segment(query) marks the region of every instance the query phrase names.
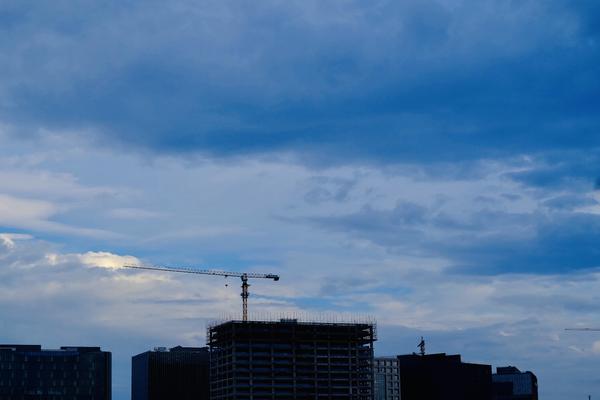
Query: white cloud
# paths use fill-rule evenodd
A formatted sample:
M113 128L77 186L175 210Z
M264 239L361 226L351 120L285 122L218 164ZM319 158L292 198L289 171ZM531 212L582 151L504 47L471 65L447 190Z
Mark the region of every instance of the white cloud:
M118 190L106 187L89 187L79 184L74 176L69 173L55 173L38 169L17 169L13 167L5 169L0 168L0 193L10 193L14 195L27 196L42 196L46 199L65 200L63 199L75 200L87 199L104 196L117 196Z
M517 361L522 353L554 362L562 357L575 366L578 357L597 358L591 339L564 335L563 328L579 323L590 326L600 326L594 293L600 293L597 271L559 275L466 276L448 269L456 262L443 253L413 252L423 244L413 233L402 238L406 247L399 250L371 236L349 235L347 231L306 222L314 218L347 216L369 207L383 216L381 220L368 219L363 223L376 228L390 225L393 239L398 240L395 229L405 221L384 219L401 204L409 203L429 209L431 213L468 226L419 225L417 229L427 241L461 244L470 240L468 225L478 211L497 213L502 217L487 220L476 231L477 236L507 235L525 240L537 234L522 218L503 218L512 214L530 216L547 212L542 203L549 195L511 180L510 172L536 167L531 160L479 161L474 174L445 171L442 175L407 164L384 170L371 165L313 169L281 159L240 159L226 163L207 160L152 159L99 149L80 149L55 159L40 157L41 162L20 170L17 164L3 167L14 182L0 186L0 223L44 238L47 233L63 235L57 240L65 251L37 240L21 241L17 235L0 236L0 321L15 327L11 337L43 342L44 338L34 332L47 329L57 342L63 338L61 328L76 316L76 325L71 330L76 340L92 333L98 342L124 343L123 337L139 337L144 347L156 344L203 344L205 320L239 311L240 304L238 280L121 269L121 265L145 262L169 265L190 265L281 274L280 282L257 280L251 286L250 312L349 312L374 314L381 326L437 334L464 344L479 340L489 342L489 347L470 354L481 359ZM379 348L385 348L394 338L380 336ZM393 348L398 353L413 351L413 345ZM579 353L570 349L570 345L583 350ZM40 186L29 191L28 184Z
M51 220L60 214L65 212L67 207L54 202L43 200L11 196L11 195L0 194L0 225L17 229L22 229L39 232L56 233L71 235L81 235L93 237L104 237L102 238L118 237L116 233L101 229L73 226L69 224L58 222Z
M124 256L113 254L109 252L87 252L78 256L79 258L84 265L113 269L119 269L126 265L142 265L138 258L131 256Z
M42 220L54 215L58 212L58 207L53 203L46 201L23 198L19 198L7 195L0 194L0 223L7 225L15 224L19 224L19 221L26 221L30 222L38 220Z
M69 235L81 235L107 238L120 236L105 229L75 226L71 223L65 223L56 221L63 216L74 212L88 204L92 204L96 201L105 202L107 198L118 197L119 191L107 188L80 185L72 175L68 174L54 173L41 170L3 170L0 164L0 225L17 229L23 229L46 233L57 233Z
M600 215L600 193L596 191L595 192L588 194L588 198L594 201L595 201L596 204L589 205L587 206L579 207L574 210L576 212L593 214L598 215Z
M22 240L28 240L34 238L30 235L26 234L4 233L0 233L0 240L4 246L12 250L15 246L15 241Z

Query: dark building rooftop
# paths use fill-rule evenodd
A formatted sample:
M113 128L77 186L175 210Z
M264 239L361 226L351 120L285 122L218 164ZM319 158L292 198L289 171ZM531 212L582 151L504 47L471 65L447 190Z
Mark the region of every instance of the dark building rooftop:
M537 377L531 371L522 372L517 368L513 366L498 367L496 374L492 375L494 398L496 400L538 400L538 390Z
M397 356L400 379L400 399L405 400L436 400L449 399L472 400L488 400L492 398L491 375L491 366L483 364L463 363L460 355L448 355L442 353L438 354L420 355L414 354Z
M152 351L145 352L132 357L132 400L209 400L209 355L208 348L188 347L177 346L170 349L159 347Z
M111 400L111 353L103 351L98 347L64 346L57 349L42 349L40 345L0 344L0 400L40 399L47 400L83 400L88 399Z

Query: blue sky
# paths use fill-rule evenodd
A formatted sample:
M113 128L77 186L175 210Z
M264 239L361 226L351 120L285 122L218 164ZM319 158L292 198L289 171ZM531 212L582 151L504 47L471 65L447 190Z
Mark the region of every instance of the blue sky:
M255 312L361 313L377 317L380 333L377 354L411 353L423 334L431 351L458 352L467 360L530 369L538 375L542 396L550 400L599 395L600 335L563 332L566 326L599 326L600 274L600 73L600 8L596 1L455 1L265 1L257 3L172 1L70 2L3 1L0 11L0 342L100 345L114 352L115 399L128 399L130 356L155 346L203 345L205 322L239 309L238 282L128 271L109 267L133 261L279 273L281 282L255 282L250 303Z

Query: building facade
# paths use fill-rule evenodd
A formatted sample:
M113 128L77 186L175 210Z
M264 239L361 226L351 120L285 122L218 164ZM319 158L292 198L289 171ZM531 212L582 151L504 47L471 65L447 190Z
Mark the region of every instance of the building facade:
M40 345L22 345L0 344L0 400L111 400L111 353L103 351L98 347L64 347L52 350L42 349Z
M395 357L376 357L374 360L374 374L375 378L374 395L375 400L400 400L400 380L398 359Z
M157 348L153 351L145 352L132 357L132 400L209 400L209 357L208 348L198 348L177 346L168 350L164 348Z
M492 390L491 366L487 365L467 363L462 362L460 355L447 355L443 353L439 354L419 355L415 354L398 356L398 369L400 384L400 399L405 400L492 400Z
M538 400L538 388L537 377L531 371L522 372L517 368L512 365L507 367L498 367L496 373L492 375L493 386L494 390L494 400Z
M332 399L373 400L373 344L376 339L374 323L325 323L299 322L295 320L281 320L276 322L232 321L210 327L208 331L208 342L211 358L210 362L211 400Z

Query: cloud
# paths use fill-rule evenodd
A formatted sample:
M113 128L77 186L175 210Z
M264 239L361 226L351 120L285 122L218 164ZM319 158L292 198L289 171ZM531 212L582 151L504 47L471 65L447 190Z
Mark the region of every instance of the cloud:
M45 219L58 212L58 208L52 203L45 201L20 198L4 195L0 195L0 217L4 224L16 223L20 220L26 220L31 221Z
M119 236L107 230L72 226L54 221L50 219L62 211L55 203L48 201L14 197L0 194L0 226L21 229L25 229L40 232L59 233L73 235L83 235L93 237L115 237Z
M561 379L544 367L545 363L579 371L584 380L587 376L583 361L595 356L593 338L579 339L564 334L564 327L579 324L598 326L597 299L591 294L600 292L598 271L561 274L520 274L476 277L457 274L446 274L443 269L421 269L419 263L426 265L433 261L385 255L380 260L370 248L364 253L349 248L327 260L328 252L310 254L312 259L289 253L279 272L283 279L276 284L256 281L252 287L251 309L255 313L305 312L311 315L333 315L342 311L374 315L379 322L380 337L376 347L378 354L410 353L415 345L409 341L420 335L426 335L431 350L461 353L466 360L504 365L508 363L532 370L544 381L543 390L547 393L558 389ZM130 356L159 344L203 345L204 339L203 327L208 319L231 314L239 309L238 284L228 286L211 277L193 279L186 275L117 268L124 263L138 263L140 258L107 251L76 253L59 252L55 246L35 239L14 240L15 245L0 247L0 314L5 337L50 345L72 343L99 345L113 351L118 392L117 398L126 398ZM121 338L136 336L136 343L129 343ZM65 337L64 324L69 324L71 332ZM578 346L580 353L570 351L568 346Z
M598 33L594 23L596 8L581 2L550 1L502 2L415 1L399 2L379 1L375 4L301 1L285 3L266 2L257 7L242 7L232 2L193 2L181 0L167 4L155 1L107 7L30 4L26 6L13 3L4 8L3 40L0 53L6 61L0 71L6 78L0 88L0 118L15 127L20 136L30 136L41 128L79 131L96 138L96 144L121 146L128 151L144 148L160 153L199 153L219 156L257 154L286 151L301 153L308 160L331 164L360 160L374 162L453 160L545 151L596 147L598 82L594 68L598 60Z
M17 167L11 166L4 167L0 165L0 191L6 193L10 193L23 196L42 196L46 199L69 200L77 199L78 200L94 198L113 197L118 195L118 190L106 187L88 187L81 185L71 173L53 173L39 169L28 168L21 165Z
M135 220L164 217L164 215L158 212L146 210L135 208L118 208L118 209L109 210L108 214L110 217L128 220Z
M100 238L114 238L119 236L109 228L77 226L74 216L95 204L113 204L133 195L125 187L109 187L105 185L84 185L75 174L64 169L54 170L48 165L56 165L68 159L67 164L74 162L81 153L81 149L73 152L63 150L65 144L62 138L49 138L39 143L14 142L0 132L0 140L4 144L0 149L0 155L4 156L0 162L0 226L6 228L33 231L40 233L59 235L82 235Z
M510 177L517 181L523 182L529 186L542 188L546 188L550 187L559 188L567 186L587 191L594 186L597 172L600 167L600 155L595 145L584 151L569 151L565 149L554 152L547 152L538 156L531 160L533 168L524 168L520 170L509 172Z
M472 273L496 274L514 272L556 272L598 267L599 254L595 243L599 238L600 220L596 215L597 200L592 187L569 184L543 187L525 185L513 174L504 171L521 169L520 165L509 162L477 167L479 173L473 176L453 175L446 176L413 171L388 177L386 185L399 187L386 193L389 200L396 198L395 203L370 201L359 208L334 211L300 218L324 230L348 235L359 240L365 240L394 254L409 256L430 256L445 259L449 269ZM378 186L372 197L381 196L382 187ZM527 162L527 169L534 171L538 166Z
M347 200L349 194L356 184L356 179L333 178L324 176L317 176L310 179L310 185L312 188L306 193L304 197L307 202L312 204L316 204L329 201L334 201L341 202Z
M140 260L135 257L131 256L121 256L109 253L110 252L87 252L79 256L79 258L84 265L113 269L117 269L121 268L126 265L141 265Z
M206 320L239 309L239 282L117 268L126 263L204 266L281 274L278 284L257 280L252 286L251 309L258 312L369 313L380 319L379 354L414 352L417 338L424 334L432 351L463 353L465 360L523 367L537 373L545 399L573 398L572 386L596 388L598 355L594 337L566 334L566 326L598 326L599 199L596 186L600 165L598 134L598 5L592 1L456 1L426 0L357 2L267 1L250 7L227 1L151 1L108 4L4 1L0 7L0 202L0 228L0 249L0 331L7 341L25 341L53 346L78 343L105 346L115 353L115 398L128 399L130 356L157 345L202 345Z
M4 247L11 249L15 247L15 241L32 239L32 236L27 234L4 233L0 233L0 239Z
M218 285L211 279L184 279L176 274L144 272L116 268L119 263L137 261L134 257L105 252L62 253L52 244L34 239L19 241L14 238L14 246L0 246L0 328L3 342L38 343L50 348L63 345L95 345L113 352L113 373L115 397L124 400L129 394L131 356L159 345L204 345L204 327L207 320L238 307L239 297L237 290Z

